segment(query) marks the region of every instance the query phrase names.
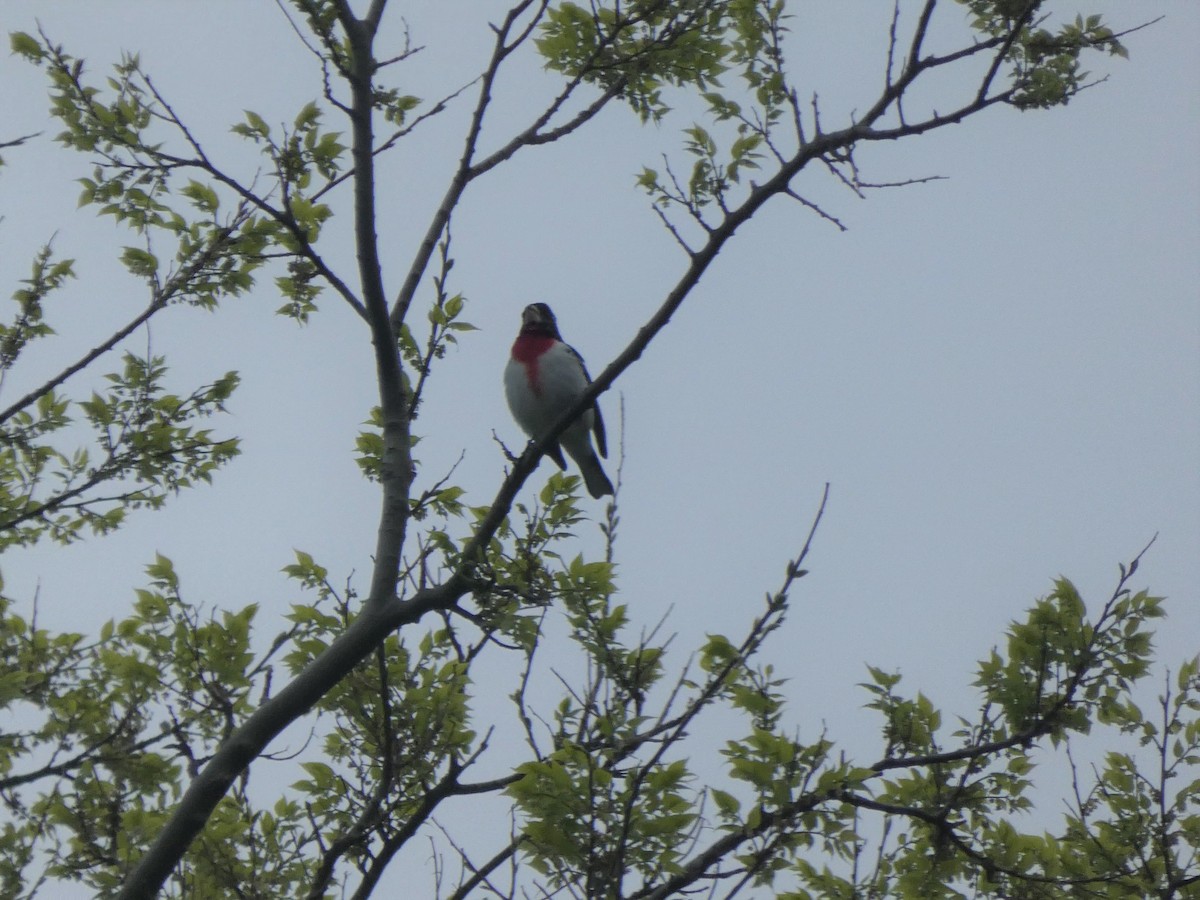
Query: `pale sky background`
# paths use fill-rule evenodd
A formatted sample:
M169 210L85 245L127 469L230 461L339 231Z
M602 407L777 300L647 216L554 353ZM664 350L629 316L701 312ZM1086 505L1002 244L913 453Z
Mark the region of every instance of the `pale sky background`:
M926 692L948 713L974 714L974 665L1060 573L1073 579L1096 610L1115 586L1118 567L1159 534L1134 583L1169 598L1157 645L1170 668L1200 648L1200 5L1146 1L1063 5L1071 13L1101 11L1116 29L1165 15L1166 20L1127 39L1131 60L1088 57L1087 68L1112 79L1051 112L990 111L953 129L859 150L865 178L884 182L937 174L948 180L856 197L814 168L796 184L849 226L844 234L793 203L775 201L741 231L662 335L616 385L626 400L625 460L617 553L621 591L638 629L668 615L676 666L708 631L740 635L802 542L827 480L832 496L788 622L763 654L790 683L792 722L809 739L822 727L864 765L880 755L874 714L862 709L866 662L904 673L904 688ZM237 368L245 381L216 429L243 437L243 454L208 487L188 492L105 539L10 553L2 560L6 594L28 602L37 590L44 625L89 631L126 612L156 550L175 559L186 597L213 607L260 603L259 634L269 641L298 592L279 573L297 547L365 590L379 503L352 460L353 440L376 395L364 324L331 294L307 329L271 315L280 302L269 280L214 315L179 308L153 325L153 350L166 354L183 387ZM638 170L677 150L688 114L648 128L616 106L571 142L526 151L471 188L455 221L453 290L467 295L466 319L479 326L437 369L417 428L426 485L466 454L454 477L475 505L491 501L504 465L490 432L521 445L503 399L501 372L524 304L540 299L554 306L564 335L598 372L628 341L682 271L683 257L633 182ZM99 76L129 48L212 153L248 179L258 162L227 128L251 108L275 125L320 92L319 72L272 2L29 4L0 0L4 31L43 28ZM147 301L113 258L132 238L75 204L89 162L53 143L42 76L28 63L0 56L0 140L44 130L29 146L7 150L0 178L0 280L12 290L49 237L81 275L47 310L60 336L37 347L4 388L7 399L94 344ZM889 3L794 3L792 72L803 96L817 90L827 129L873 102L881 85ZM393 296L458 154L471 93L381 161L381 222L388 290ZM395 3L423 51L390 74L403 89L433 101L481 71L503 3ZM497 147L557 85L529 54L500 79L483 146ZM344 272L353 273L344 218L321 241ZM961 6L939 6L941 49L965 20ZM919 95L944 112L962 95L945 79L939 92ZM614 443L619 424L616 392L600 399ZM578 549L598 555L599 533L586 527ZM543 485L546 462L524 494Z

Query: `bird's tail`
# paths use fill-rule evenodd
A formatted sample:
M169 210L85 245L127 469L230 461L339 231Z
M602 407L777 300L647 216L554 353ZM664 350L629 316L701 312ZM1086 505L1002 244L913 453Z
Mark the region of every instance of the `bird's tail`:
M587 457L576 460L584 479L588 491L591 496L598 499L606 495L614 495L614 489L612 484L603 469L598 459L593 453Z

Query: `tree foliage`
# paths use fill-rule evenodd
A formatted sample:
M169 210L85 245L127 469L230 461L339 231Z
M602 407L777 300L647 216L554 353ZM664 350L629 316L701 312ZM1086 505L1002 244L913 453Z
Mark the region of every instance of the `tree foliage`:
M424 389L449 345L470 335L467 298L451 290L450 220L469 186L529 147L585 134L606 106L624 104L643 122L665 123L672 103L690 103L704 115L682 129L682 148L636 178L681 250L678 279L655 312L572 411L576 415L641 355L742 224L777 197L834 217L792 188L796 174L813 165L861 193L855 147L919 135L1003 104L1026 109L1060 107L1087 85L1086 54L1126 54L1118 36L1095 15L1065 18L1029 0L966 0L963 10L894 10L885 82L878 97L832 131L787 73L788 13L782 0L650 0L586 4L519 1L494 26L493 52L473 84L432 101L407 94L395 73L411 46L377 48L387 2L375 0L359 13L345 0L290 0L291 23L317 53L326 91L294 113L244 111L231 131L260 154L258 173L241 173L204 147L131 54L100 79L48 34L12 34L12 49L46 73L60 144L88 160L79 203L120 224L132 243L113 251L147 299L139 315L0 411L0 549L111 532L131 513L214 476L238 451L237 439L205 424L235 395L236 372L172 393L165 359L130 351L128 338L153 318L185 306L216 310L229 298L274 285L281 315L306 323L331 297L350 309L372 336L379 398L357 440L358 463L383 498L373 569L364 595L302 551L284 570L296 593L283 623L263 622L257 605L218 608L189 596L170 559L156 557L129 613L92 636L46 630L12 598L0 598L0 801L0 893L47 896L63 881L115 896L369 896L401 855L432 839L438 847L428 892L447 897L543 895L656 898L702 892L790 897L1186 897L1200 880L1200 668L1191 659L1168 681L1153 716L1135 705L1131 688L1151 671L1150 623L1162 614L1160 600L1131 586L1140 557L1123 568L1111 597L1091 606L1062 578L978 665L978 710L950 721L930 697L902 689L899 675L871 667L864 690L881 723L878 758L854 761L829 735L798 732L763 646L783 626L810 550L806 541L740 636L713 634L674 670L658 632L636 634L614 576L618 507L607 508L605 559L579 556L579 478L555 473L529 500L516 499L554 433L524 451L490 503L480 503L413 455ZM385 290L376 231L376 159L456 103L470 110L461 159L397 289ZM0 378L16 380L29 353L49 343L54 300L79 273L47 243L0 329ZM1068 813L1056 831L1024 829L1038 753L1067 754L1089 736L1111 748L1090 775L1076 770ZM559 94L528 122L485 123L498 73L516 56L535 52L560 82ZM568 643L587 666L553 698L538 691L547 641ZM485 801L499 811L480 851L437 823ZM274 759L269 743L295 721L310 725L314 740L298 759ZM932 18L967 14L955 48L929 48ZM915 83L938 78L953 101L937 110L904 100ZM499 657L515 673L502 705L478 673ZM354 231L355 261L337 258L321 240L332 229ZM727 738L715 747L690 737L701 719L722 721ZM123 363L91 389L85 377L120 350ZM494 746L493 734L509 728L524 746ZM350 196L354 211L335 216L334 196Z

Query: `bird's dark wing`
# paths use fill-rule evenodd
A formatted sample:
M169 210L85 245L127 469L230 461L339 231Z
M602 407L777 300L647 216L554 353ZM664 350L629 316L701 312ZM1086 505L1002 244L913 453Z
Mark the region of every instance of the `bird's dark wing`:
M606 432L598 401L593 403L592 407L594 415L593 432L596 440L598 453L603 458L607 458ZM587 382L590 386L592 380L581 355L571 345L566 345L570 351L578 361Z
M596 439L598 452L601 457L607 458L606 434L603 420L598 402L593 404L594 419L593 430Z

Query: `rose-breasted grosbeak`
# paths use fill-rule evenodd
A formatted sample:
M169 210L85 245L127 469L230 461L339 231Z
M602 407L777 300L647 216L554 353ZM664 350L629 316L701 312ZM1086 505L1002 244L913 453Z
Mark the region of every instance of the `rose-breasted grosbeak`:
M514 343L504 376L507 399L514 418L524 431L535 440L544 435L591 382L581 356L561 339L553 312L546 303L534 303L523 309L521 330ZM607 457L605 430L598 404L594 404L577 417L546 452L562 470L566 468L563 450L578 464L589 493L596 498L613 494L614 490L593 449L589 432L594 432L600 456Z

